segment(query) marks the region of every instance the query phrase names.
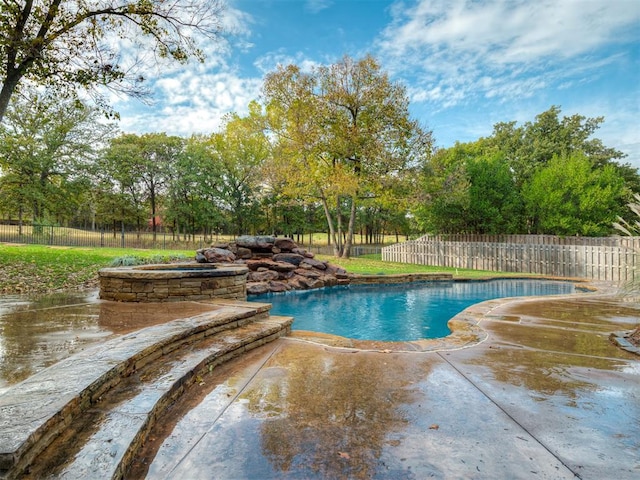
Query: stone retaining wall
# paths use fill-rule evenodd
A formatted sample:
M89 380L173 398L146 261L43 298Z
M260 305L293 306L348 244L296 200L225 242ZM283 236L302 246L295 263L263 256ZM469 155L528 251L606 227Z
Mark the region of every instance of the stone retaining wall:
M240 300L246 300L247 296L246 288L248 269L243 266L234 265L224 266L210 266L203 268L202 264L176 264L172 265L153 265L130 267L107 268L99 270L100 288L100 298L106 300L132 302L194 301L214 298Z

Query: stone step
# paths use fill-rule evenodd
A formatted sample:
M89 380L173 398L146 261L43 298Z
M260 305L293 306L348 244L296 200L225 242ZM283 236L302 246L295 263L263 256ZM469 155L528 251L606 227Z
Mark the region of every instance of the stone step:
M124 380L86 413L85 418L71 424L66 431L43 452L37 463L24 478L41 478L45 476L68 479L122 479L156 421L161 421L164 412L182 393L192 383L205 381L206 375L218 365L254 348L261 346L281 336L288 331L292 321L291 317L269 317L244 326L218 334L146 366L140 371ZM65 452L66 462L60 462L59 452Z
M105 394L152 362L155 366L163 358L180 349L185 350L197 342L201 342L214 335L249 324L257 320L266 321L270 305L251 302L223 302L209 301L213 308L210 312L150 327L121 336L67 358L14 386L0 395L0 478L13 478L26 471L38 455L42 452L79 417L99 402ZM282 327L284 332L291 328L284 322ZM226 354L216 355L214 351L212 361ZM233 346L234 334L227 337ZM260 341L255 338L248 343Z

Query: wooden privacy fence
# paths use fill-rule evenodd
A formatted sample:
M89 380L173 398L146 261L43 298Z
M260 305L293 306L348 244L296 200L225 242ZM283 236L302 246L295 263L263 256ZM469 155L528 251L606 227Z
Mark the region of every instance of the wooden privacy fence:
M639 276L640 252L640 237L609 237L605 238L541 236L537 235L502 235L498 236L480 235L450 235L446 236L425 236L415 240L382 248L382 259L386 261L481 270L541 274L565 277L574 277L623 283L628 282Z

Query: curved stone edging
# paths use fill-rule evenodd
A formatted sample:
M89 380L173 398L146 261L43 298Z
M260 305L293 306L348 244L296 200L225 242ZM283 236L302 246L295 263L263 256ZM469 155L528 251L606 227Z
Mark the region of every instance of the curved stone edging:
M247 291L246 286L249 269L241 265L205 265L197 263L182 263L180 264L160 264L125 267L104 268L99 271L100 291L100 298L105 300L135 302L195 301L215 298L239 300L246 300Z

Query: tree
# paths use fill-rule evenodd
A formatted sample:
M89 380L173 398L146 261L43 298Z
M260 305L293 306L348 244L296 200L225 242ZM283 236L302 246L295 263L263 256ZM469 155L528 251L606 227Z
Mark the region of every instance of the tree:
M105 153L105 172L120 184L121 192L127 191L139 211L142 202L148 202L150 218L154 241L156 240L159 200L166 189L172 166L182 151L184 139L174 136L169 136L164 133L153 133L140 136L133 134L125 134L113 140ZM142 217L138 215L138 230L140 230Z
M112 126L97 122L97 111L77 102L62 101L53 94L34 94L25 99L19 98L8 111L5 123L0 126L0 170L4 174L0 178L0 191L16 206L20 224L28 208L34 221L42 221L48 218L61 221L70 217L80 207L72 201L81 197L83 191L89 188L88 169L96 160L99 148L112 136L114 130Z
M561 108L553 105L550 109L537 115L534 122L526 122L522 127L517 127L515 122L506 122L495 124L492 136L482 140L485 149L496 150L502 153L514 173L516 184L520 187L531 178L535 171L544 166L555 156L568 157L575 153L581 153L591 160L595 166L613 165L618 169L629 170L630 165L619 165L616 160L624 158L625 154L613 148L606 147L600 139L591 137L604 121L604 117L590 118L576 114L560 118ZM631 180L634 172L627 172L627 178Z
M220 174L219 181L219 187L220 191L219 202L231 212L234 229L236 234L248 233L250 224L255 224L259 213L259 197L258 193L262 182L262 167L271 154L270 144L263 128L263 120L261 108L257 103L253 102L249 105L249 114L245 117L241 117L236 114L231 114L225 118L221 131L212 135L210 141L210 151L212 163Z
M133 53L150 52L155 59L166 58L185 63L191 56L203 60L203 55L196 45L197 36L214 39L220 29L221 1L212 0L4 0L0 9L0 80L2 84L0 91L0 123L3 118L11 97L24 80L53 87L62 94L74 95L79 87L95 92L99 104L106 106L104 99L93 88L97 86L104 86L139 97L145 93L142 85L144 80L139 68L146 60L138 55L126 59L121 52L128 49Z
M466 231L466 219L463 214L469 207L469 194L470 180L466 168L467 159L477 154L470 145L457 143L449 149L440 149L426 162L422 165L416 205L413 212L416 217L416 221L423 232L436 233L460 233Z
M532 180L540 175L549 175L549 179L561 174L561 166L555 173L551 170L543 174L554 158L559 162L577 157L585 158L590 166L584 166L590 173L585 185L597 178L604 181L622 180L624 188L621 195L616 194L618 205L606 204L616 212L629 200L626 192L637 190L640 180L638 170L627 164L619 164L617 160L624 157L623 153L606 146L593 135L603 121L603 117L589 118L577 114L560 118L560 107L553 106L548 110L536 116L535 120L518 127L515 122L496 123L492 136L465 144L457 144L452 148L439 150L425 165L420 176L422 185L420 203L414 212L419 223L426 231L437 233L516 233L536 231L542 228L538 221L540 205L531 199L538 195L538 201L543 203L548 199L532 191L545 188ZM595 206L593 213L582 206L563 216L566 222L571 215L583 216L587 231L607 220L599 215L600 209ZM522 197L526 188L529 202L523 203ZM565 228L555 232L545 227L547 233L565 232ZM579 231L574 223L567 230ZM577 167L575 162L567 167L567 171ZM568 187L560 181L558 188Z
M336 256L349 257L352 244L359 199L376 195L385 178L396 175L431 146L431 135L410 118L405 87L392 83L374 58L369 56L357 61L345 56L342 60L332 65L315 68L309 73L304 73L296 66L281 67L266 77L264 90L269 124L277 142L276 152L286 177L287 190L295 197L311 197L320 201L323 207ZM344 243L342 237L343 217L347 220Z
M185 148L178 156L172 166L167 188L167 197L163 218L166 225L173 225L173 233L179 236L181 232L185 234L185 239L188 234L194 235L198 230L210 232L214 226L220 223L219 209L216 201L217 181L219 174L211 167L210 156L207 150L207 138L200 136L193 136L185 141Z
M532 233L543 234L599 236L609 234L616 219L621 212L622 199L626 196L623 179L612 165L597 167L592 160L580 153L574 153L567 157L555 155L546 167L540 168L523 188L523 195Z
M466 220L468 233L485 234L505 234L518 233L521 229L523 211L521 198L515 184L511 170L501 154L495 153L468 159L466 163L466 171L470 181L468 210L462 213Z
M502 153L484 150L482 141L463 144L458 143L449 149L439 151L423 168L423 191L428 197L415 213L428 231L442 233L459 233L492 234L517 233L522 220L522 202L514 181L513 174Z

